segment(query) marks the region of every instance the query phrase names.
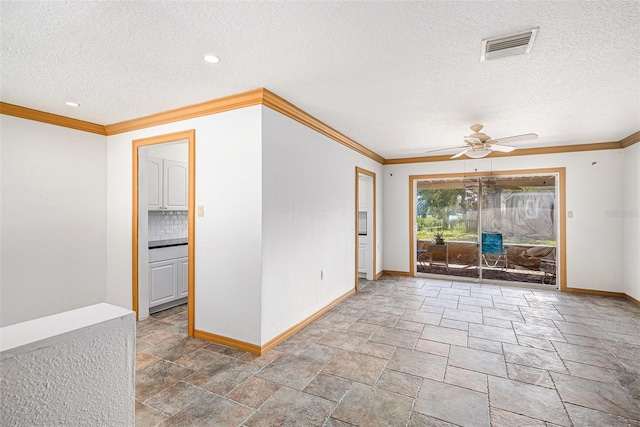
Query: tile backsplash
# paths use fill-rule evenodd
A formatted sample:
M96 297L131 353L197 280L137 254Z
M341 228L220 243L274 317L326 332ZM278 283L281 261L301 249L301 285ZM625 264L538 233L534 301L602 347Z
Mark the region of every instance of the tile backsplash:
M188 222L187 211L149 211L148 225L149 229L148 236L148 241L154 241L181 238L188 238Z

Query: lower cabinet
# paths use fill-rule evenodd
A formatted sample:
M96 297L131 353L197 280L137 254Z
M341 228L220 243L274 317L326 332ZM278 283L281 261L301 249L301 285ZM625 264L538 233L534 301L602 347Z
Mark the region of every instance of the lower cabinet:
M184 246L155 249L150 250L149 261L149 308L170 302L188 296L188 258L186 255L187 245Z
M368 264L367 266L367 251L368 241L366 235L358 235L358 276L361 277L366 278Z
M150 307L162 304L177 299L177 265L176 260L170 260L168 261L162 261L149 264L150 271L149 275L150 287Z
M184 257L177 260L178 270L178 283L177 287L178 291L178 298L186 297L188 294L188 258Z
M358 265L359 272L363 272L366 273L366 244L359 244L359 248Z

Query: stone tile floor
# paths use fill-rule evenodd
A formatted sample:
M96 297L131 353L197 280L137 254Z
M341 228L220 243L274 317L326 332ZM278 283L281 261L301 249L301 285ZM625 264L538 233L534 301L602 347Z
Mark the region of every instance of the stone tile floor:
M386 276L375 282L363 282L360 291L261 357L187 337L185 306L169 309L137 324L136 426L350 426L640 426L640 308L624 300L540 290L425 279Z

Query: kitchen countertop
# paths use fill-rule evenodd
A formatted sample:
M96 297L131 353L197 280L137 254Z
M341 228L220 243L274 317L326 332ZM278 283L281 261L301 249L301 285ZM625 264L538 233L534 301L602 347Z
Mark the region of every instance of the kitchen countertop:
M186 245L188 244L188 238L181 238L179 239L173 239L154 241L148 241L149 249L154 249L168 247Z

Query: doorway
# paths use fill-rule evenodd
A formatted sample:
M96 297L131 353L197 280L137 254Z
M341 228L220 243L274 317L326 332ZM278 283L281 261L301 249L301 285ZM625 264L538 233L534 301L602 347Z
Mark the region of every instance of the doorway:
M149 306L154 304L158 308L169 307L187 299L187 333L192 337L194 332L195 244L195 130L188 130L133 141L132 266L132 306L139 320L147 318L149 314ZM186 240L183 232L186 222ZM150 251L151 246L158 248ZM186 153L186 159L180 156Z
M355 263L356 267L355 280L355 290L358 291L358 283L360 279L372 280L376 280L377 239L376 234L376 176L373 172L360 168L356 167L355 198L356 205L355 214L355 223L356 233L355 237L356 247Z
M411 210L412 274L421 273L431 276L514 284L540 285L549 289L564 289L564 191L560 190L564 184L564 169L467 174L463 176L454 174L434 176L411 176L412 201Z

